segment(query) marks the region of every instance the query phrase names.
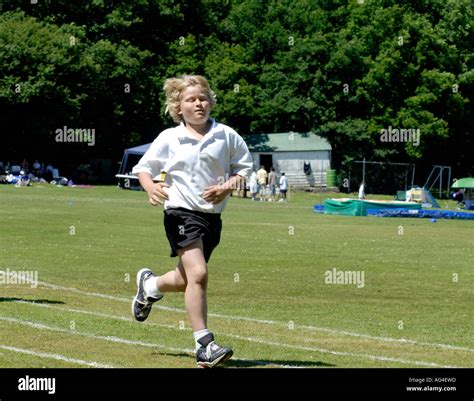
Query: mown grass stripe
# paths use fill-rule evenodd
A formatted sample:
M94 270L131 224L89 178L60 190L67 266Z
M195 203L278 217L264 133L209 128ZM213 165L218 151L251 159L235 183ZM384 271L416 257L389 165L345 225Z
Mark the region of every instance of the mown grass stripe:
M294 328L298 328L313 331L319 331L339 335L343 335L377 341L386 342L396 342L402 344L418 345L428 347L440 348L470 352L474 352L474 349L466 347L452 345L448 344L425 342L410 339L374 336L366 334L309 325L302 325L294 324ZM74 288L60 286L43 282L37 282L48 288L60 290L65 290L77 293L83 295L108 299L124 302L131 302L132 297L128 298L84 291ZM288 322L283 322L265 319L260 319L242 316L236 316L214 313L208 313L208 316L223 319L252 322L271 325L288 326ZM183 309L160 305L153 306L159 309L182 313L188 313Z
M231 337L238 339L250 341L269 346L274 346L320 353L324 353L339 356L347 356L387 362L394 362L404 364L420 366L446 368L455 368L458 366L442 365L431 362L407 360L399 358L386 357L378 355L365 354L331 350L322 348L302 346L264 340L253 337L247 337L236 335L228 335ZM94 339L109 341L130 345L134 345L146 347L166 349L176 352L194 354L193 350L186 348L187 349L169 347L159 344L125 339L113 336L103 336L90 333L75 331L71 331L65 329L19 319L4 317L0 316L0 320L8 321L32 327L36 329L56 331L85 336Z

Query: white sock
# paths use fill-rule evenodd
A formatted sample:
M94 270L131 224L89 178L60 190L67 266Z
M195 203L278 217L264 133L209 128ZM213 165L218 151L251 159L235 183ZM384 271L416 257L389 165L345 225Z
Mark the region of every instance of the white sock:
M212 333L207 329L203 329L195 332L193 332L193 334L195 341L195 346L196 352L201 346L202 345L198 343L198 340L210 333Z
M149 296L157 298L161 293L158 288L157 285L157 277L152 277L148 279L147 279L144 284L144 289L146 296Z

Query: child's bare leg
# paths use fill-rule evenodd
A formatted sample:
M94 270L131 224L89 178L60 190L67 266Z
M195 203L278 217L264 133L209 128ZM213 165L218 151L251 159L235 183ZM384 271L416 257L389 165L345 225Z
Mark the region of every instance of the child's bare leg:
M204 257L202 239L185 248L178 250L178 254L185 272L187 283L185 290L185 304L191 326L194 332L207 328L207 290L208 276L207 265Z
M160 292L164 293L169 292L183 292L186 290L187 282L186 274L183 266L181 260L180 260L176 269L168 272L161 276L157 277L156 282L158 288Z

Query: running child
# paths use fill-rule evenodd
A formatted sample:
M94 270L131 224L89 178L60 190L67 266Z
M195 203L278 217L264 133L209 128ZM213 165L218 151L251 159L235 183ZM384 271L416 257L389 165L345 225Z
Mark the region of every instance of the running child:
M186 309L195 340L196 362L199 367L213 367L231 357L233 353L232 349L218 345L207 325L207 303L208 263L213 251L220 241L222 224L220 216L226 205L229 195L243 177L247 177L253 165L252 158L244 141L233 129L210 118L210 113L216 102L216 97L205 78L197 75L185 75L166 80L164 87L166 95L166 110L178 125L160 133L132 171L138 177L151 205L164 204L164 228L171 248L170 257L178 257L176 268L160 276L146 267L137 272L137 292L132 303L132 312L136 320L143 321L149 316L153 303L162 299L165 293L183 292Z

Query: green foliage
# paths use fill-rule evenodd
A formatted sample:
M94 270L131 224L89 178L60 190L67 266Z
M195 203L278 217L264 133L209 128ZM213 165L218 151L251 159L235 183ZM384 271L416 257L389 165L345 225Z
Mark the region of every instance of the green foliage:
M98 158L111 152L118 160L124 146L150 141L157 131L171 125L171 120L163 115L163 81L170 76L195 73L207 76L219 99L213 115L242 134L289 131L314 132L327 138L333 147L333 168L348 169L350 161L355 159L404 161L425 164L456 164L467 173L472 164L474 118L472 114L474 59L473 6L471 0L375 1L312 1L308 0L268 2L251 0L229 1L135 0L74 2L45 0L42 4L25 6L22 2L8 2L0 19L0 104L12 117L17 135L28 137L33 131L51 135L51 129L68 121L78 127L96 126L100 131L98 145L92 151ZM382 143L379 132L390 127L421 129L420 146L409 143ZM27 112L29 121L19 118Z
M61 97L68 105L78 107L77 99L71 98L71 87L61 80L66 69L77 70L79 62L80 43L77 47L70 46L70 38L74 36L79 43L84 37L82 29L72 25L59 27L52 25L46 25L21 13L7 13L3 15L0 27L0 41L1 77L2 98L6 100L11 104L22 103L28 103L36 98L42 98Z

